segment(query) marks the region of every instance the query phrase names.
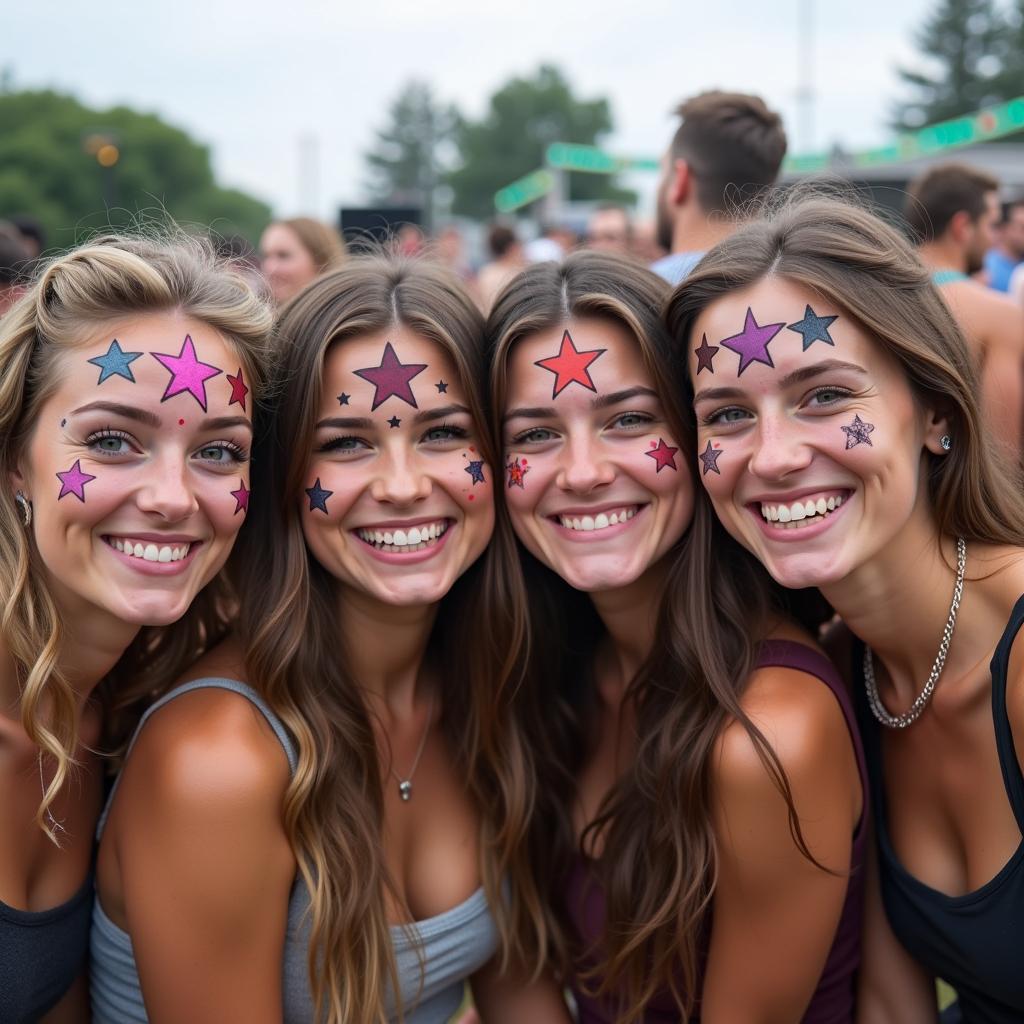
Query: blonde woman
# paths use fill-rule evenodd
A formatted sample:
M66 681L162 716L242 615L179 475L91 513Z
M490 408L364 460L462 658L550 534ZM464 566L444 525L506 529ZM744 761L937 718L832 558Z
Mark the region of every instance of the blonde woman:
M92 898L93 835L100 808L102 763L95 751L105 725L95 689L105 676L118 703L131 703L132 694L117 684L130 677L157 691L220 629L217 587L196 598L219 574L245 516L236 496L247 496L251 403L235 400L255 385L270 320L267 310L238 276L219 264L197 243L107 238L55 260L0 324L0 445L5 473L0 519L0 863L0 1016L3 1022L79 1020Z
M263 232L259 246L262 271L267 280L275 303L282 306L321 274L337 268L345 260L345 245L337 231L327 225L309 217L297 217L271 223Z

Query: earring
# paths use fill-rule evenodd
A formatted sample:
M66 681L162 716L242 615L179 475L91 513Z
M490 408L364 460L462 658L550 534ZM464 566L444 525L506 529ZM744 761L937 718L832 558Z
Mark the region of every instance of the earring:
M16 491L15 499L21 518L23 526L27 528L31 525L32 519L32 505L30 500L26 498L22 491Z
M939 440L941 448L946 452L950 451L952 446L952 441L950 435L942 435Z

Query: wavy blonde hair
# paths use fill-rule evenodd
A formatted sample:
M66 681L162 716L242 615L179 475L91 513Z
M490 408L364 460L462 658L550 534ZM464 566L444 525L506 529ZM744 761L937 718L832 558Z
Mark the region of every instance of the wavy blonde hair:
M108 236L97 239L48 263L27 293L0 319L0 464L9 473L16 470L39 420L39 411L58 386L57 360L107 326L132 315L175 310L208 324L232 342L256 392L260 385L271 321L270 311L238 272L216 258L207 243L187 237L152 238ZM70 774L78 741L78 717L74 692L58 666L63 640L63 627L31 529L25 529L12 494L0 501L0 592L3 596L0 634L14 661L19 684L21 721L28 736L56 765L35 820L55 843L56 834L47 822L47 812ZM174 629L143 629L101 687L106 711L111 711L108 737L121 741L131 724L128 712L167 686L192 658L222 633L231 597L219 579L207 587Z
M274 375L281 389L256 448L261 477L253 489L253 524L240 548L251 546L247 593L260 593L260 601L243 602L238 625L250 683L263 694L296 738L300 760L284 801L284 824L312 903L308 973L318 1016L332 1024L386 1024L384 993L389 981L397 998L396 968L386 915L385 894L394 890L382 850L383 786L370 713L338 641L337 581L307 552L298 509L323 389L323 365L329 349L337 342L402 324L438 345L453 361L479 434L479 450L491 468L499 465L481 405L483 374L482 318L454 275L425 261L360 256L310 285L282 311L277 330L281 361ZM481 875L502 939L505 961L539 970L544 948L544 911L529 873L518 868L510 850L526 828L529 788L523 736L512 739L500 758L484 737L498 731L484 722L497 712L491 664L510 650L508 611L499 567L490 548L455 583L443 600L429 641L428 658L441 667L442 731L481 818Z

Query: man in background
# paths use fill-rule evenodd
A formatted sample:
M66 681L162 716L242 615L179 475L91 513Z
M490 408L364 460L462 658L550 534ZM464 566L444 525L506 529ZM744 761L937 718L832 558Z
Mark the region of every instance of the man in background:
M1010 279L1014 269L1024 261L1024 198L1002 204L1001 216L995 227L995 235L994 244L985 255L984 262L988 286L1000 292L1008 292Z
M682 103L675 112L682 120L664 157L658 193L658 242L670 254L652 264L652 269L674 285L686 277L707 249L730 235L744 217L744 206L775 184L786 150L787 142L781 119L758 96L717 91L703 93Z
M991 248L992 228L999 217L998 181L984 171L965 164L947 163L932 168L909 185L904 217L919 246L919 253L974 353L981 377L983 411L994 436L1004 443L1017 461L1021 457L1024 422L1024 312L1013 300L971 279L983 267L985 253Z
M593 210L587 223L586 244L589 249L626 255L631 251L633 231L630 215L623 206L608 203L600 205Z

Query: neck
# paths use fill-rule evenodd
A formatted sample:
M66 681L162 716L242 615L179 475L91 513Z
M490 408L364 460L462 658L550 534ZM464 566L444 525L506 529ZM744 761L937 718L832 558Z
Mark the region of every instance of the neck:
M719 213L706 214L699 206L689 204L677 210L673 228L671 253L696 252L705 252L735 232L737 226L736 222Z
M920 245L919 252L922 261L931 271L952 270L964 273L967 268L967 259L962 250L954 243L947 238L942 238Z
M389 713L398 717L406 717L411 713L417 700L422 667L432 628L438 612L438 603L400 607L383 603L362 592L346 589L340 597L341 648L344 652L350 674L370 700L385 706Z

